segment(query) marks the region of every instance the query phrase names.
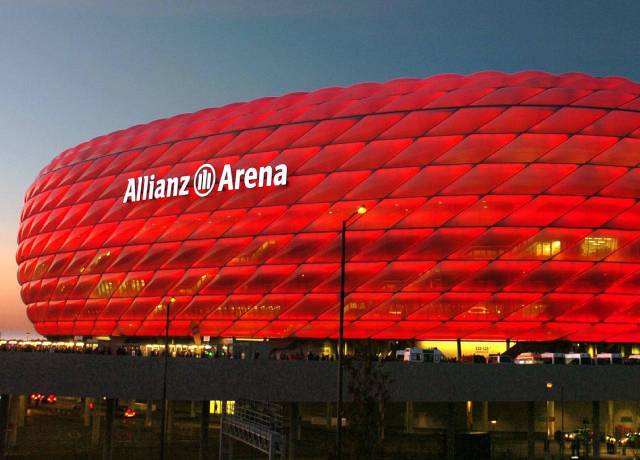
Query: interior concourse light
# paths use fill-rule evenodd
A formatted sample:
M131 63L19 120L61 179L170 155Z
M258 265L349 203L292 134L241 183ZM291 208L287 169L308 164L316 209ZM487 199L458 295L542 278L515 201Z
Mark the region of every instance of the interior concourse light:
M363 205L362 205L357 208L357 213L361 215L366 213L369 210Z

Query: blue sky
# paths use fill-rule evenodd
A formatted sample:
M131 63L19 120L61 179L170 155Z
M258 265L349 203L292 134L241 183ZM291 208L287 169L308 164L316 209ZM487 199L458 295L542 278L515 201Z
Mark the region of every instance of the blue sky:
M511 71L538 69L556 72L580 71L597 75L619 75L640 81L640 2L632 1L323 1L184 1L0 0L0 193L0 294L3 300L0 329L3 336L24 334L30 327L19 298L14 251L22 195L42 167L60 151L107 132L175 114L268 95L364 81L381 81L404 76L423 76L439 73L466 73L489 69Z

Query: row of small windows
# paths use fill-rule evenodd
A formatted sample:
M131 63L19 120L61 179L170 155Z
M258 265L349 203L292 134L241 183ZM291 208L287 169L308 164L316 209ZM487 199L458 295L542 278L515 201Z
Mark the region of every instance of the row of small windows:
M534 241L528 240L515 247L512 252L517 253L521 258L533 257L537 259L546 259L557 255L568 247L569 242L559 239ZM578 259L583 258L591 259L604 257L619 249L619 241L617 237L603 236L586 236L579 244L579 251L572 254ZM227 262L228 265L248 265L261 263L274 254L281 244L279 240L267 239L250 252L244 252ZM502 244L497 241L492 244L484 244L472 245L458 257L463 258L491 260L498 257L511 249L511 245ZM72 263L63 271L67 274L77 274L100 273L115 262L111 260L112 252L107 251L95 255L89 263L78 268ZM37 264L30 278L35 279L45 278L50 269L55 273L61 267L54 267L53 257ZM119 287L123 295L130 292L134 293L144 288L144 281L140 283L123 284ZM109 296L113 291L113 287L107 282L102 282L95 294L99 297ZM208 280L206 273L202 278L193 281L193 290L202 285ZM131 260L129 266L123 266L123 270L130 269L137 260ZM185 261L184 267L189 267L197 260ZM122 254L119 261L128 257ZM429 260L429 253L424 258ZM115 265L110 268L115 271ZM214 243L211 248L216 248ZM215 266L217 261L212 261ZM376 260L374 255L371 259ZM416 259L422 258L417 255Z

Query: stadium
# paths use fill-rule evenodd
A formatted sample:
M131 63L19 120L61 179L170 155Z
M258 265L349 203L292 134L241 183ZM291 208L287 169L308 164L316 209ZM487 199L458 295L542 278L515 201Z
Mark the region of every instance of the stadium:
M325 340L338 336L341 274L341 227L346 218L345 338L388 341L541 342L559 341L622 344L640 343L640 170L640 85L623 78L529 71L511 74L496 72L405 79L293 93L184 114L104 135L62 152L44 167L25 195L18 239L18 279L28 316L39 333L47 337L157 337L165 334L165 307L172 304L168 333L173 337Z

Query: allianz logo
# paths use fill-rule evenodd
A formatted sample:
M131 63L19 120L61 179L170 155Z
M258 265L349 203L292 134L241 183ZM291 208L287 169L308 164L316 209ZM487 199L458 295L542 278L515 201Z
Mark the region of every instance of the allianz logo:
M215 191L220 192L238 190L243 188L248 189L268 187L283 186L287 184L287 166L283 164L263 166L258 168L235 169L229 164L224 165L218 179L217 171L211 164L205 163L199 167L193 176L188 175L164 178L156 178L154 174L141 176L127 179L127 187L123 199L123 203L134 202L182 196L189 196L191 188L198 197L205 197Z

